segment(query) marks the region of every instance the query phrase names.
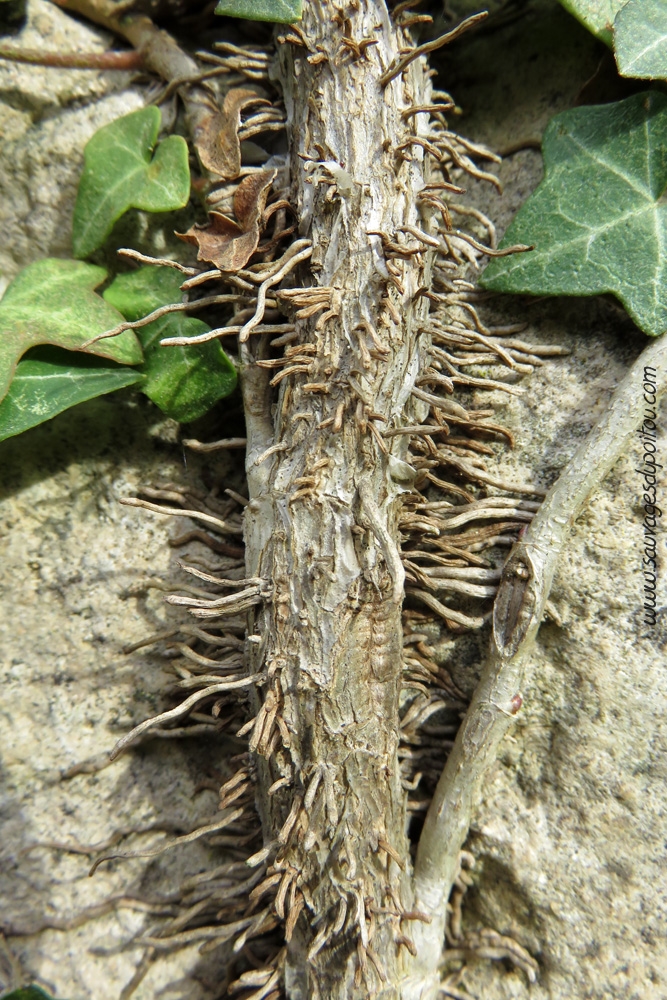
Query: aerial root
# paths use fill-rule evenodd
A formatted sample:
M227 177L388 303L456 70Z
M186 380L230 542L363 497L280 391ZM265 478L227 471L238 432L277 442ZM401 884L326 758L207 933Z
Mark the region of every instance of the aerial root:
M137 498L129 497L120 498L119 502L125 506L138 507L157 513L175 516L185 516L205 523L222 533L239 535L243 533L241 528L230 524L212 515L202 511L194 510L169 508Z
M126 908L150 914L154 916L172 916L178 912L177 897L168 897L164 900L148 900L125 892L84 908L72 917L52 917L46 918L37 924L23 925L3 921L3 934L9 937L22 937L35 936L47 930L70 931L82 926L92 920L105 915L117 909Z
M280 265L264 278L258 290L256 310L251 319L246 322L239 332L239 343L245 343L253 329L260 324L264 315L266 296L268 289L276 285L299 263L312 255L312 246L309 240L296 240L288 249L278 263Z
M488 16L486 11L467 18L450 31L437 38L416 47L400 57L393 66L388 69L380 78L380 85L384 87L400 74L416 59L432 52L453 41L475 25L483 20Z
M448 997L452 1000L476 1000L464 989L459 988L462 982L465 971L465 967L460 970L446 977L440 984L439 991L444 997Z
M516 967L522 970L531 984L536 983L539 970L539 965L526 949L513 938L499 933L491 929L484 929L474 932L468 932L459 939L454 942L455 947L446 950L444 954L445 961L466 959L472 957L495 961L506 960Z
M93 876L103 861L113 861L119 858L154 858L183 844L190 844L194 841L218 830L222 830L236 822L243 815L244 809L237 809L222 818L199 828L191 833L186 834L158 847L143 851L126 851L119 854L106 854L94 863L88 874Z
M155 960L156 956L156 949L149 945L145 950L131 978L122 990L119 996L119 1000L129 1000L149 971Z
M219 450L236 449L246 448L247 440L245 437L237 437L233 438L227 438L212 442L201 442L195 439L182 439L183 446L200 453L208 453Z
M258 673L247 677L224 680L195 692L179 706L143 722L119 740L111 752L110 759L114 760L132 744L144 732L166 722L185 716L197 705L202 701L216 694L226 691L235 690L248 687L259 682L263 679L263 675Z
M539 499L545 493L535 486L508 481L489 472L482 457L494 452L476 436L504 437L511 446L514 442L509 430L488 420L489 412L467 410L447 398L455 384L516 394L522 391L520 387L486 376L480 378L460 371L462 366L493 363L504 366L519 375L529 372L546 357L564 353L558 348L533 346L507 336L520 331L520 325L491 329L483 323L476 308L453 287L439 298L424 330L432 338L431 363L412 390L414 397L428 405L429 415L424 423L383 430L385 439L408 433L410 440L408 458L417 475L411 494L406 499L400 521L403 539L401 556L406 576L406 595L426 607L454 633L482 627L490 618L490 604L496 593L501 570L493 549L511 546L539 508ZM408 656L404 682L417 690L428 691L435 675L412 654ZM488 602L480 615L469 612L470 600ZM490 488L508 493L509 497L483 495ZM451 598L467 601L465 608L451 607ZM460 427L467 436L453 436L452 425ZM482 489L478 499L467 484ZM491 559L477 554L487 550ZM512 499L514 493L527 499Z

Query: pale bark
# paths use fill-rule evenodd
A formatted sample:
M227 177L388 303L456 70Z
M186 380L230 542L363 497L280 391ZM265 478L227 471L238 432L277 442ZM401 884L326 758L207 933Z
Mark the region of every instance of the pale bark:
M246 575L272 581L273 598L258 612L253 631L263 637L252 672L263 662L272 677L251 742L266 759L260 769L260 806L267 843L274 842L274 868L294 871L292 906L303 893L305 906L288 947L284 982L290 998L398 997L406 949L397 947L398 917L386 887L390 882L405 909L411 909L409 877L381 847L383 841L408 860L405 803L397 755L401 675L403 571L397 545L400 496L409 487L411 470L405 462L407 436L389 438L385 455L370 422L382 430L414 422L409 395L421 368L420 334L429 306L418 290L428 282L426 252L402 259L401 293L390 280L378 231L393 239L403 225L421 226L415 197L423 185L423 154L416 146L407 158L395 149L427 116L400 117L406 107L428 103L428 79L421 60L383 89L378 79L397 57L401 41L382 1L362 0L350 18L354 40L377 39L360 58L342 44L343 26L332 24L333 6L315 1L306 4L301 25L310 49L282 46L279 59L289 123L293 193L302 236L313 240L311 265L298 273L303 285L330 289L327 311L296 320L300 343L316 347L308 370L283 380L272 419L265 373L253 366L249 346L245 347L244 399L249 418L247 464L250 502L246 512ZM269 785L286 776L291 785L269 798ZM276 708L287 729L271 728ZM309 63L306 56L320 52L327 58ZM268 446L281 448L259 463Z

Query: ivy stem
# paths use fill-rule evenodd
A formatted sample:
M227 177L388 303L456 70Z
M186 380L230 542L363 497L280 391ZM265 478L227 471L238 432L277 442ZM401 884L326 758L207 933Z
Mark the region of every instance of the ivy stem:
M68 53L52 52L47 52L37 49L21 49L9 46L0 46L0 59L49 67L100 70L134 70L142 68L144 64L142 53L135 51L73 52Z
M657 402L667 388L667 336L662 336L647 346L613 393L606 412L566 466L524 534L514 546L504 568L494 608L490 651L478 686L439 781L425 821L418 848L414 873L415 906L434 918L431 925L422 927L425 936L442 933L447 903L457 871L459 856L486 776L496 760L498 746L519 713L522 704L521 689L526 661L541 623L559 557L575 521L590 496L626 449L648 415L655 417ZM426 950L437 945L425 940ZM441 947L441 935L436 950Z
M111 0L51 0L61 9L84 16L91 22L102 26L128 41L141 56L143 68L159 76L168 83L176 85L185 105L186 117L189 132L194 137L205 120L216 109L212 92L199 82L201 71L197 62L183 51L171 35L157 27L149 17L125 12L132 4L115 2Z

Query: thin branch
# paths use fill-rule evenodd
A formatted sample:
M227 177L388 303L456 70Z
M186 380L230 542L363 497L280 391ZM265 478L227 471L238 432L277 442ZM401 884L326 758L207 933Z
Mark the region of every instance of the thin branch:
M142 68L144 64L143 53L136 51L71 52L48 52L38 49L22 49L10 46L0 46L0 59L48 67L99 70L116 70L121 71L136 70Z
M667 337L660 337L645 349L611 397L607 412L578 449L546 497L523 537L516 543L505 566L494 608L491 649L479 684L441 776L427 814L418 849L414 877L415 905L436 918L427 930L420 928L421 941L416 941L425 969L441 946L446 903L456 876L459 852L468 833L471 818L478 803L481 785L496 759L498 746L520 711L524 668L544 613L558 559L576 519L588 499L626 449L644 419L646 403L642 386L646 367L656 371L656 391L651 396L651 408L667 388Z
M92 22L101 25L129 42L141 55L145 69L156 74L168 83L178 80L179 92L185 104L186 120L190 134L194 136L214 107L213 94L204 83L198 83L197 78L201 72L198 63L185 52L167 32L158 28L149 17L131 12L134 3L116 2L112 0L53 0L61 9L82 15Z

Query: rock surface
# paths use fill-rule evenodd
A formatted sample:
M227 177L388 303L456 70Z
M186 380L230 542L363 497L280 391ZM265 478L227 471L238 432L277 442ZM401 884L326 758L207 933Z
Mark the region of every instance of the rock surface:
M638 443L620 460L579 517L558 569L551 597L562 623L546 622L541 628L525 682L523 712L489 780L467 845L476 857L475 882L464 905L464 928L490 927L515 937L540 961L539 981L530 986L522 972L480 961L471 963L463 980L472 996L486 1000L662 1000L667 997L667 870L663 841L667 808L667 679L667 566L664 532L659 542L658 625L648 630L643 624L641 477L635 472L642 454ZM524 381L526 395L497 400L497 419L516 432L517 449L498 458L498 472L549 486L603 410L611 392L647 341L611 298L534 300L510 296L492 299L481 314L488 323L526 322L521 338L533 343L556 343L571 349L569 357L552 360ZM536 3L521 20L459 47L448 67L457 101L472 112L459 123L463 135L501 149L539 138L550 116L573 105L602 60L600 74L609 73L605 53L556 4ZM493 218L501 234L519 206L541 178L541 155L525 147L506 157L499 172L505 190L501 196L488 187L468 187L475 204ZM661 409L658 452L667 457L667 406ZM455 667L461 682L467 669ZM665 500L664 472L659 491Z
M151 479L207 483L224 472L184 458L175 427L146 402L130 394L91 402L0 446L3 479L0 505L2 669L2 925L15 934L8 942L24 976L68 1000L119 1000L143 952L131 943L151 916L125 906L68 930L40 929L132 888L150 897L171 890L181 876L212 863L208 849L196 845L160 860L111 862L88 880L89 856L45 845L100 845L117 829L169 822L181 833L216 809L211 791L194 793L202 777L224 771L224 757L212 765L194 743L154 741L107 769L62 781L63 770L108 751L120 733L156 710L165 686L165 662L150 655L123 658L121 647L159 629L166 617L159 590L126 596L142 580L174 574L169 522L118 506L117 500ZM463 983L478 1000L636 1000L667 997L665 817L667 811L666 552L662 537L659 625L647 634L642 621L641 512L635 450L620 461L578 520L551 594L562 624L544 623L523 690L525 709L486 787L468 845L478 860L464 912L465 928L491 927L516 937L540 962L539 981L529 986L522 972L495 963L471 961ZM69 254L69 225L84 141L102 124L141 105L144 95L122 74L37 69L2 63L0 72L3 239L0 266L6 281L33 258ZM521 398L494 395L499 420L517 432L517 449L498 458L498 471L550 484L600 413L614 386L645 343L617 305L605 299L535 301L510 298L487 304L485 317L528 323L522 339L563 344L573 352L536 370ZM459 126L464 135L504 148L538 137L550 115L572 105L602 55L553 0L543 0L522 19L447 54L443 83L471 113ZM137 990L136 999L207 1000L215 995L215 955L206 967L193 947L157 963ZM469 193L502 229L541 176L541 157L530 147L506 158L500 169L504 196L476 186ZM47 48L104 48L107 36L72 20L42 0L30 0L31 22L18 43ZM470 687L487 640L483 634L439 649L461 684ZM155 831L124 839L120 850L158 845L166 834ZM12 982L9 958L0 951L0 989ZM660 450L667 457L664 406Z
M202 754L193 741L154 741L103 770L62 780L64 771L82 762L102 762L119 736L160 708L171 677L165 661L151 655L122 656L122 647L161 629L167 619L162 590L141 588L141 583L176 577L169 537L192 524L120 507L118 497L135 494L142 483L172 481L210 488L216 473L184 452L177 427L141 396L128 392L86 403L27 433L0 444L0 673L3 688L0 757L0 926L9 936L8 950L0 949L0 993L23 978L69 1000L118 1000L146 950L132 941L152 920L135 902L62 930L74 918L116 896L160 897L177 888L180 878L220 861L214 850L196 845L151 861L108 862L89 880L89 866L115 831L138 828L149 831L120 839L118 851L157 847L175 833L188 833L217 810L216 794L198 788L203 778L224 775L224 755ZM86 140L102 125L145 104L145 89L133 85L129 74L43 68L0 62L0 226L0 292L27 263L45 256L71 257L71 218ZM111 37L70 17L43 0L30 0L28 25L10 41L13 46L61 51L106 49ZM193 1000L212 995L206 984L207 968L194 946L159 962L134 994L140 1000L160 996Z

